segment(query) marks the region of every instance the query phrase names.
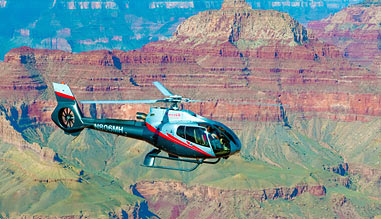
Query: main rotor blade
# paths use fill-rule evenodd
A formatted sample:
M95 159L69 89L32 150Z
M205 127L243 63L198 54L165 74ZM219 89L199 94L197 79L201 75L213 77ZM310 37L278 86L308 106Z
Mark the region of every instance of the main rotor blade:
M259 102L255 103L251 102L240 102L235 104L253 104L259 106L270 106L281 107L279 106L286 107L290 107L290 105L281 104L263 103Z
M174 94L173 94L159 82L157 81L153 82L153 83L159 90L163 95L167 96L171 97L169 96L174 96Z
M204 102L206 101L199 100L187 99L183 99L182 102L187 103L193 103L200 102Z
M163 100L108 100L98 101L94 101L88 100L90 101L85 100L87 101L80 101L80 103L85 104L118 104L135 103L145 103L150 104L159 102L163 102Z
M256 103L255 105L270 106L278 106L289 107L289 105L277 104L262 103Z

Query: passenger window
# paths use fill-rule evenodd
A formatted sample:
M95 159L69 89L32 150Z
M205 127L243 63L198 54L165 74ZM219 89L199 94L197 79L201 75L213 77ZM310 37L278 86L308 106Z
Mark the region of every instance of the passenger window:
M186 138L187 140L200 145L204 146L209 147L209 145L205 131L206 130L201 128L195 127L186 127Z
M187 140L192 142L195 143L196 143L195 136L195 128L193 127L187 127L186 130L186 138Z
M176 133L177 135L185 139L185 126L179 126Z

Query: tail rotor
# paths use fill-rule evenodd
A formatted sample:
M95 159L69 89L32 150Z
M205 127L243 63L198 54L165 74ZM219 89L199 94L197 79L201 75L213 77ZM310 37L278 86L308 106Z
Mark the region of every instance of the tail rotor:
M75 117L73 111L69 108L62 108L59 113L58 115L61 125L65 127L66 128L72 128L74 125L75 121Z

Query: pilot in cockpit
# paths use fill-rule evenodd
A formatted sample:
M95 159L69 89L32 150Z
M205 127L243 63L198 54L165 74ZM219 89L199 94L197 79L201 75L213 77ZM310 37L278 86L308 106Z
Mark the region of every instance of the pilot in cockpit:
M213 148L213 149L218 150L222 150L223 148L220 141L220 137L218 135L217 131L211 127L209 125L207 128L207 133L208 131L210 141Z

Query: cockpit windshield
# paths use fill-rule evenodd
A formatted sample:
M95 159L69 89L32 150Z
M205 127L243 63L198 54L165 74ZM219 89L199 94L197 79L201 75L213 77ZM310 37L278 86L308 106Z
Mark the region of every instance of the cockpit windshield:
M210 143L216 155L220 155L220 156L229 154L231 149L230 142L231 141L226 132L222 127L214 126L207 126L207 131Z

